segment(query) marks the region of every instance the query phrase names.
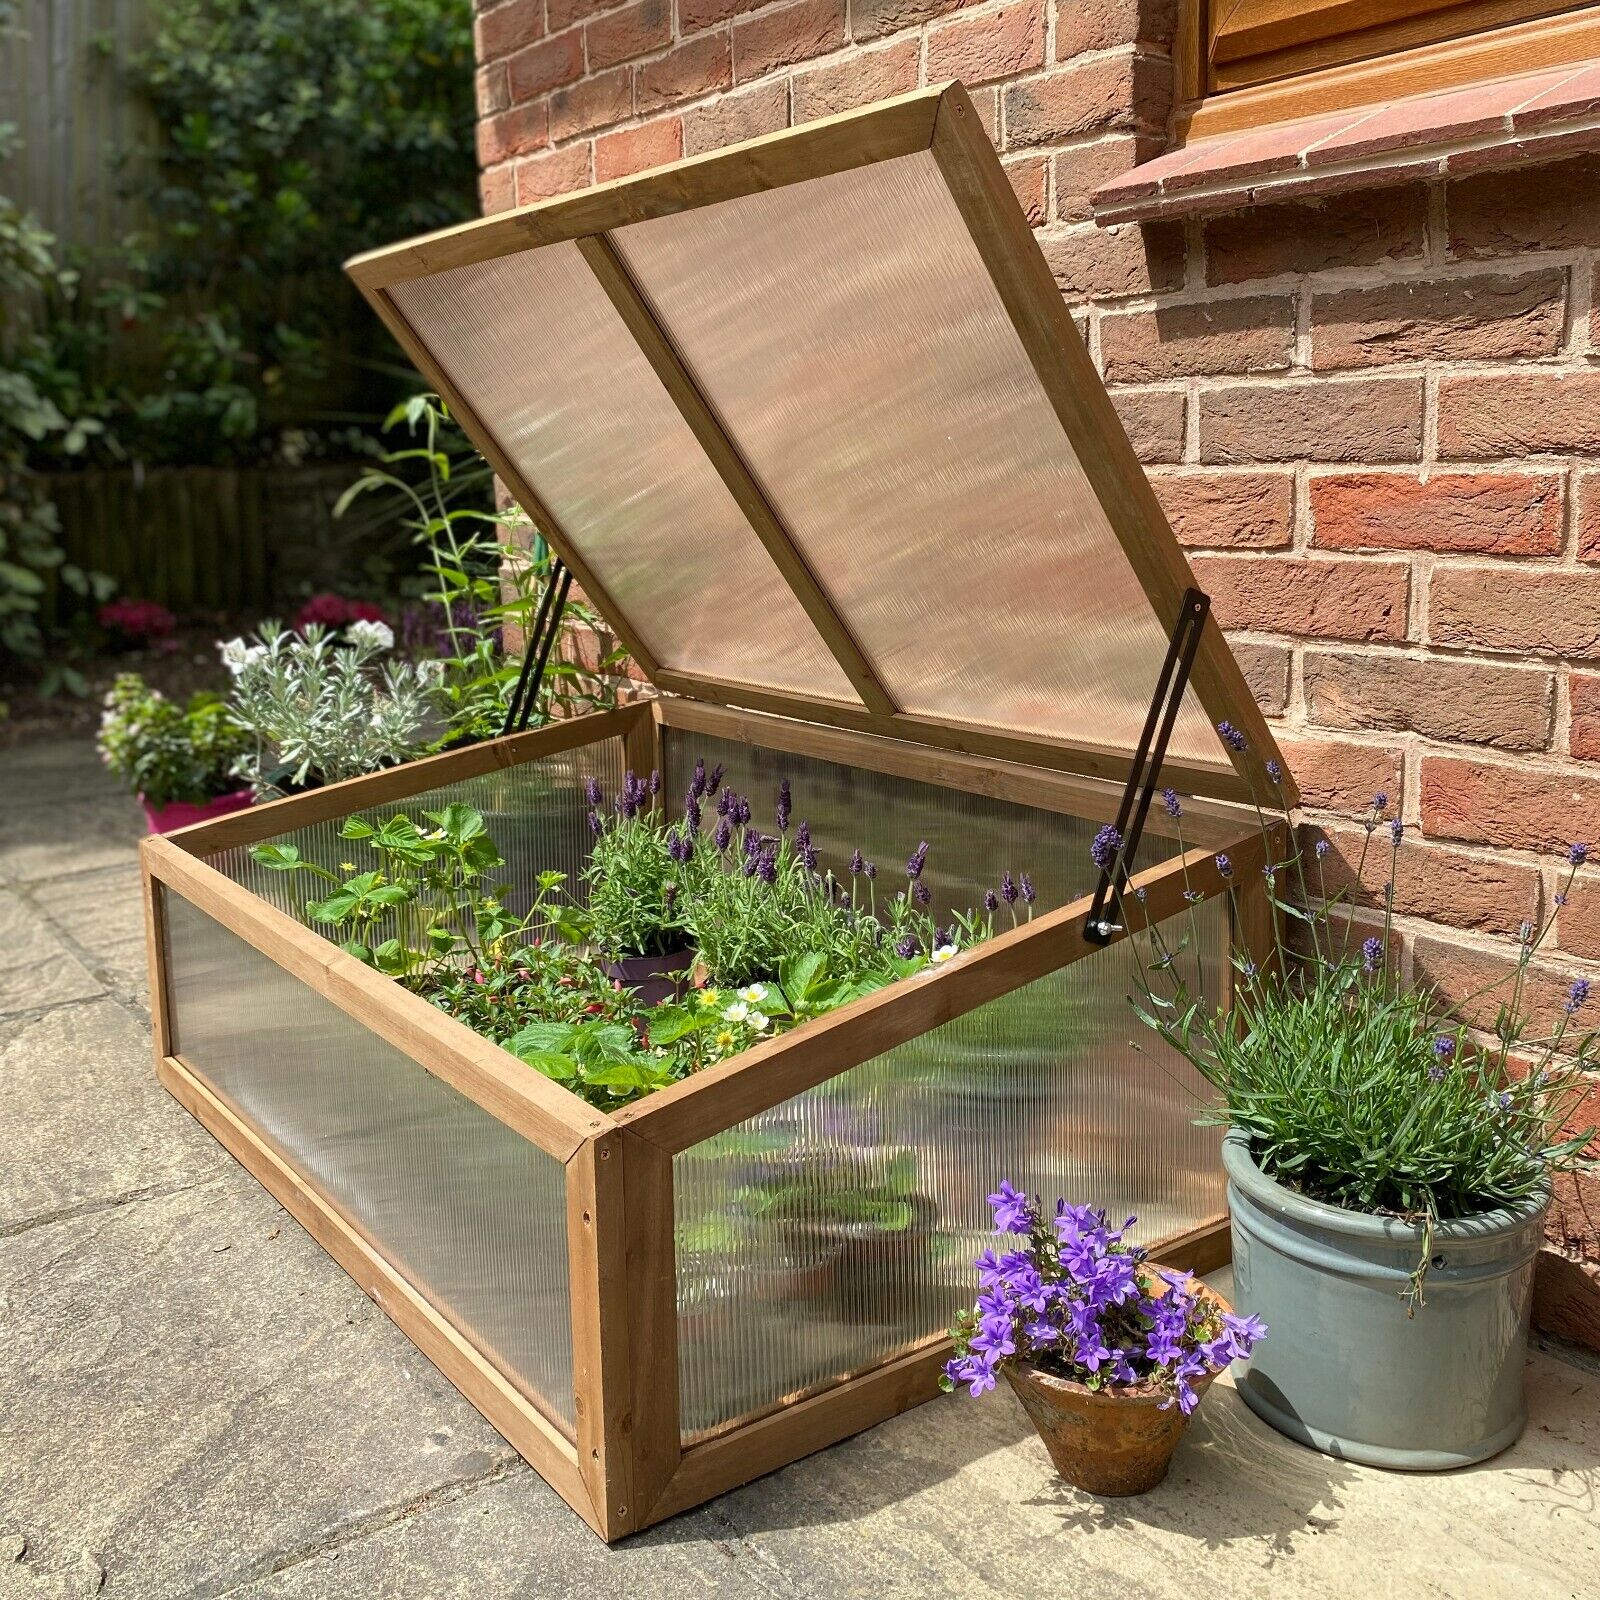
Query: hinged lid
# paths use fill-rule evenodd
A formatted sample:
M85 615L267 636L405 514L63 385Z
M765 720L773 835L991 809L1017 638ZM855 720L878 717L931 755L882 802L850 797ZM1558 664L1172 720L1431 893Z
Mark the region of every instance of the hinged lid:
M929 90L356 258L348 271L652 680L669 691L1123 781L1190 574L964 89ZM1165 765L1170 780L1192 792L1239 798L1275 745L1220 631L1208 621ZM1247 757L1225 748L1213 726L1226 718L1249 737Z

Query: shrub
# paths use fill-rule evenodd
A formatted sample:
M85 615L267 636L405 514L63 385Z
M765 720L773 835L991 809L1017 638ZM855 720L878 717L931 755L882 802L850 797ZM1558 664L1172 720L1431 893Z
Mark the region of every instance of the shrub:
M97 742L104 764L152 807L158 809L175 802L201 804L233 788L232 769L248 743L245 734L230 720L225 703L216 694L198 693L184 706L169 700L135 674L121 674L108 692Z

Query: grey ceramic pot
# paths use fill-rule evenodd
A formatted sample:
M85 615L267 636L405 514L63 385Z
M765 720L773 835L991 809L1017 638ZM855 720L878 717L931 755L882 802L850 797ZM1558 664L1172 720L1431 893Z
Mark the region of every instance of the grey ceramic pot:
M1533 1274L1549 1194L1481 1216L1443 1223L1436 1229L1423 1306L1410 1318L1401 1294L1421 1251L1421 1227L1308 1200L1262 1175L1250 1154L1248 1138L1235 1129L1223 1141L1233 1239L1233 1299L1240 1314L1259 1314L1270 1328L1249 1361L1235 1368L1240 1394L1258 1415L1288 1437L1338 1458L1394 1469L1439 1470L1481 1461L1511 1445L1527 1419L1522 1382Z
M697 952L691 948L664 955L636 956L604 961L604 969L607 975L635 992L639 1005L654 1006L681 997Z

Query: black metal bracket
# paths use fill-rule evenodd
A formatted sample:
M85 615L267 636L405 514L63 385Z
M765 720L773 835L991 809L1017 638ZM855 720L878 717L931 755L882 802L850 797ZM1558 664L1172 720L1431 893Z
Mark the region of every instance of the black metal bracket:
M571 573L559 557L553 557L545 590L540 602L533 627L525 640L521 671L507 710L502 736L525 731L537 706L539 690L556 639L559 635L562 615L571 586Z
M1191 587L1183 597L1114 825L1118 842L1114 855L1102 869L1082 934L1091 943L1105 945L1123 926L1112 920L1115 893L1128 879L1159 777L1168 742L1180 707L1209 610L1209 596Z

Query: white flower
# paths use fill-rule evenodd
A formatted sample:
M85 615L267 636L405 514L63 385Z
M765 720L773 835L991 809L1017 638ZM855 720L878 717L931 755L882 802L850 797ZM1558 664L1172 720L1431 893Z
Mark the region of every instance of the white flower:
M223 663L236 678L248 667L267 653L264 645L247 645L241 636L225 642L219 641L217 646Z
M941 965L952 959L958 952L957 947L952 943L946 943L934 948L930 960L933 965Z
M764 1032L770 1023L770 1019L764 1014L759 1011L752 1011L747 1018L748 1024L755 1032Z
M393 632L387 625L378 621L358 620L349 624L346 630L346 638L349 643L358 646L369 646L383 650L391 648L394 642Z
M767 990L765 985L758 983L754 983L739 991L739 998L753 1006L764 1002L767 996Z
M728 1006L722 1013L723 1019L730 1022L744 1022L750 1014L750 1007L743 1001L736 1001Z

